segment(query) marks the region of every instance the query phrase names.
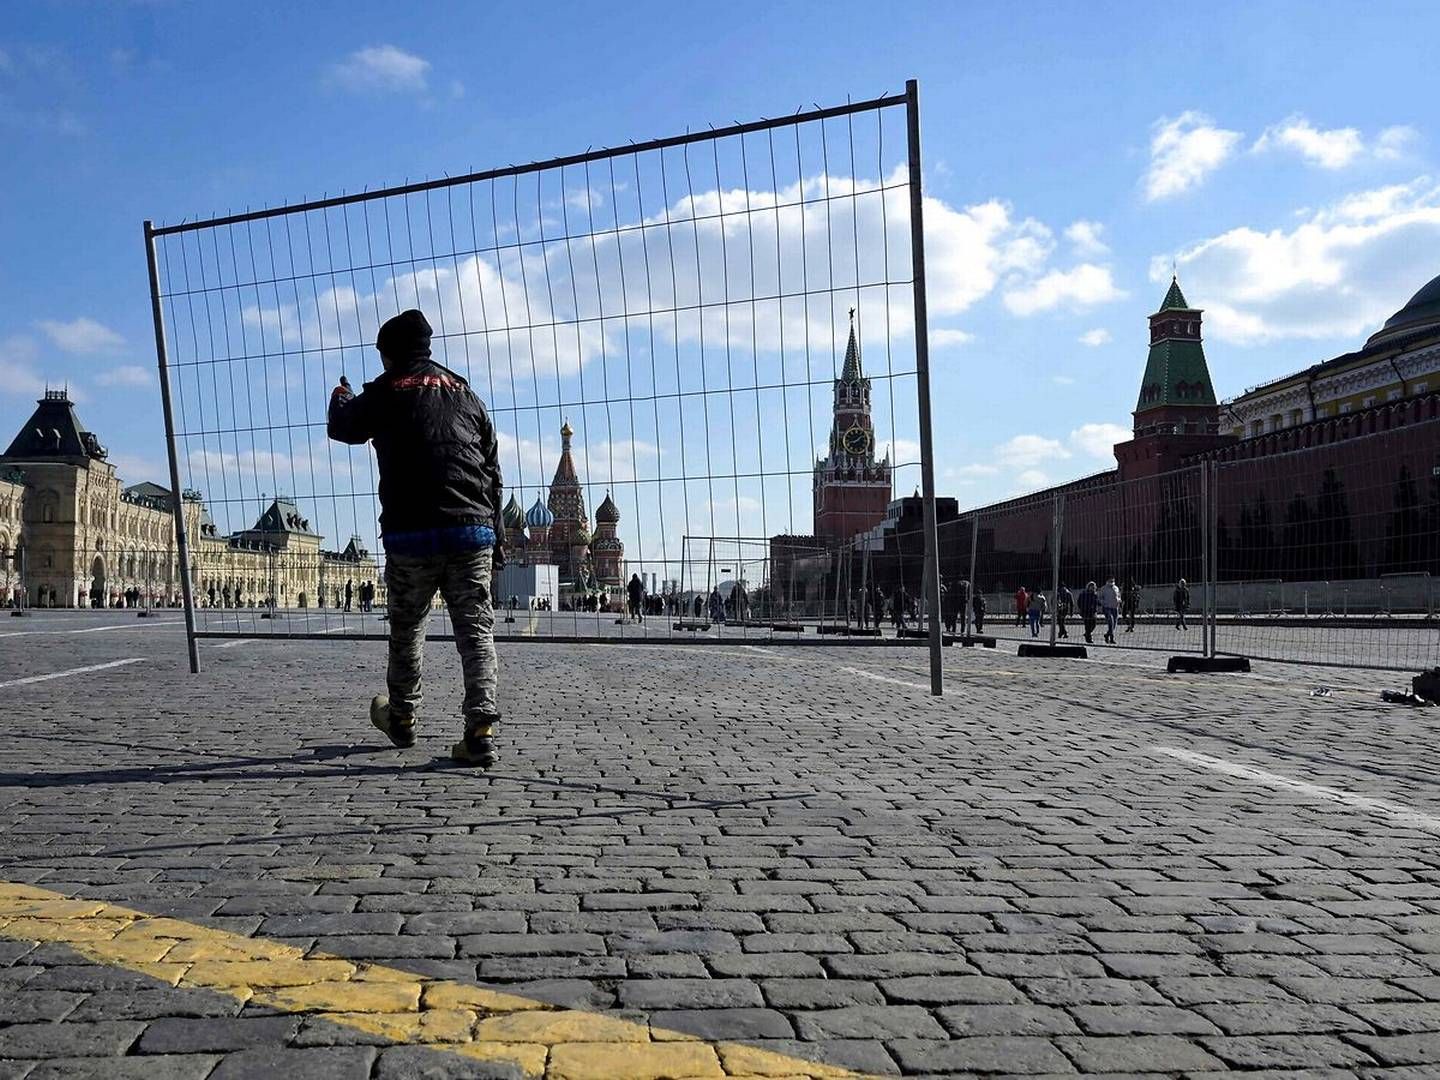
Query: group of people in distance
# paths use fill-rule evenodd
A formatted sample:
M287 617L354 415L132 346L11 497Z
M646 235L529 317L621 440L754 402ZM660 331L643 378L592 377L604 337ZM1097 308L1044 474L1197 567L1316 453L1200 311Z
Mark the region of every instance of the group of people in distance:
M1106 627L1103 639L1106 643L1117 644L1115 635L1121 620L1125 620L1127 633L1134 632L1140 604L1140 588L1131 578L1122 589L1113 576L1097 589L1096 581L1088 581L1077 598L1063 582L1058 588L1055 605L1057 637L1069 637L1067 621L1075 615L1079 617L1086 642L1093 644L1093 634L1102 617ZM1038 637L1049 612L1049 600L1041 590L1028 591L1022 585L1014 593L1016 626L1029 626L1031 637ZM1190 593L1186 579L1180 578L1173 589L1172 600L1176 630L1188 631L1187 615L1190 608Z

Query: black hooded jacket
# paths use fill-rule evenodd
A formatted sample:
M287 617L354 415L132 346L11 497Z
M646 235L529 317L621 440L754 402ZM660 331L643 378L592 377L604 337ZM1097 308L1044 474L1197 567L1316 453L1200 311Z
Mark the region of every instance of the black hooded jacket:
M386 371L355 395L338 386L330 401L327 430L330 437L350 445L373 441L379 466L380 523L382 535L467 525L486 525L502 537L500 515L503 486L495 429L482 403L462 377L426 357Z

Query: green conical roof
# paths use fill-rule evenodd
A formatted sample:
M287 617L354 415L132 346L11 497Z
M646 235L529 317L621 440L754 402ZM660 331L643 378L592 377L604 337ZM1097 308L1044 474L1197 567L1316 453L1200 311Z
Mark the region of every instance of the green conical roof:
M1198 336L1198 320L1181 320L1177 328L1174 320L1164 320L1159 318L1166 311L1198 311L1190 307L1179 287L1177 278L1173 278L1158 312L1151 316L1152 338L1136 409L1137 413L1167 406L1215 407L1217 403L1202 343ZM1154 328L1159 328L1160 336L1154 337Z
M1172 276L1172 283L1158 311L1175 310L1191 310L1178 284L1178 277Z
M1136 412L1171 405L1216 407L1217 402L1201 342L1197 340L1164 339L1151 344Z

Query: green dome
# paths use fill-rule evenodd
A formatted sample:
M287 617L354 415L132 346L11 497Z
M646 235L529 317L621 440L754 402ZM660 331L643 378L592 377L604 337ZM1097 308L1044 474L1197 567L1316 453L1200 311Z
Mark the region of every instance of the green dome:
M507 530L521 529L525 524L525 513L512 492L509 500L503 510L503 523Z
M1367 341L1367 345L1376 345L1411 332L1428 328L1440 329L1440 275L1426 284Z

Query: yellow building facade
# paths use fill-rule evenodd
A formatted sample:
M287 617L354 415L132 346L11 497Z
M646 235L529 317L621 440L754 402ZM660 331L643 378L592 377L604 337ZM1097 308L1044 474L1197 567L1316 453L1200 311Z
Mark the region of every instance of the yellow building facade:
M1238 438L1256 437L1316 420L1343 415L1366 408L1440 390L1440 275L1423 287L1368 340L1364 347L1254 388L1221 406L1222 420Z
M53 607L177 606L182 598L170 490L149 482L125 487L97 437L84 429L65 391L48 391L0 459L0 600L9 605ZM353 596L362 583L372 583L384 594L375 559L355 539L341 552L327 552L294 501L278 496L249 530L220 536L197 492L183 492L182 501L196 606L224 606L310 607L344 601L347 582Z

